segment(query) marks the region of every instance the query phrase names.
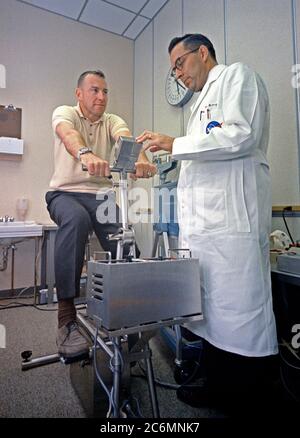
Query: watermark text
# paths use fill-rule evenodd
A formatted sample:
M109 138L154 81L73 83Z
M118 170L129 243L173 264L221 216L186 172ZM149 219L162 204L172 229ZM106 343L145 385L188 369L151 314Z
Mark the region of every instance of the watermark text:
M6 69L4 65L2 64L0 64L0 88L6 88Z
M294 349L298 349L300 346L300 324L294 324L292 328L292 333L295 333L291 340L291 344Z
M6 348L6 329L4 325L2 324L0 324L0 348Z

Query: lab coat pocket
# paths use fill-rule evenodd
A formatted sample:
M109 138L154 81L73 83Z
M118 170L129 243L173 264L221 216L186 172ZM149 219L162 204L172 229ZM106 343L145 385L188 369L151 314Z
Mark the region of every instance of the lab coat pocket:
M247 169L244 165L244 161L241 159L232 161L231 176L230 186L231 188L231 200L229 203L229 208L231 212L232 230L239 233L249 233L251 230L246 200L245 192L251 188L249 187L245 187L245 178L250 177L247 174Z
M222 231L228 228L227 199L225 190L221 189L213 189L194 188L193 193L193 201L192 210L193 214L191 219L192 221L192 234L200 234L204 233Z
M218 108L213 106L211 107L207 107L205 111L205 120L204 118L205 124L205 130L206 134L209 134L211 130L216 128L220 129L224 121L224 119L223 112Z

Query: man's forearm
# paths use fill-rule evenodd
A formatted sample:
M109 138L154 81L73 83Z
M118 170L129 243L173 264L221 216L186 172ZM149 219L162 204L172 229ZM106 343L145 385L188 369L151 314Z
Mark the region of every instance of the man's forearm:
M145 152L145 151L142 150L139 155L138 160L138 161L143 162L150 162Z
M77 156L79 149L86 146L86 144L83 138L80 133L74 130L66 135L63 140L62 140L65 146L67 151L75 158L77 158Z
M65 147L68 152L75 158L77 158L77 155L80 148L87 146L83 138L79 132L74 129L66 128L64 126L58 125L56 132L58 136L59 136Z

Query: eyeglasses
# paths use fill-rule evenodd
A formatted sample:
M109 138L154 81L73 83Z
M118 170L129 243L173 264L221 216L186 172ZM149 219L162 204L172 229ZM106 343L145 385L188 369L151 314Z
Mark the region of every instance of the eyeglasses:
M184 59L183 58L187 56L187 55L195 52L199 50L199 46L198 48L192 50L185 53L176 59L174 66L174 67L172 70L171 75L174 77L176 77L176 70L177 70L181 71L183 67L184 61Z

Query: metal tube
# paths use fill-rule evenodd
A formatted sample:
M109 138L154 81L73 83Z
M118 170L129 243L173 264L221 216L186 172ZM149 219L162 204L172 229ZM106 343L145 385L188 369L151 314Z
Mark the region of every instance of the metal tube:
M35 249L34 252L34 304L37 304L37 274L38 250L38 237L35 237L34 242Z
M114 353L112 361L113 363L113 389L114 411L114 418L119 418L120 416L120 396L119 398L120 392L121 370L121 361L119 356L120 346L121 345L119 336L114 338L113 339Z
M128 213L127 196L128 198L127 189L127 176L126 172L120 172L120 181L119 185L120 193L121 216L122 216L122 226L124 229L128 229Z
M15 291L14 290L14 270L15 254L15 246L13 243L11 246L12 253L12 257L11 274L11 292Z
M22 362L22 371L25 371L33 368L42 366L47 365L61 361L60 360L60 356L57 352L56 354L45 356L39 357L26 361Z
M116 258L117 260L121 260L123 257L123 242L120 237L117 243L117 249Z
M95 339L96 333L96 329L79 313L77 313L77 319L79 323L87 332L92 338L93 339ZM97 342L106 353L111 357L113 357L114 354L113 353L103 340L102 340L100 336L98 334L97 341Z
M149 393L150 397L153 416L155 418L160 418L157 396L154 380L153 365L152 367L151 353L148 342L146 342L144 347L144 351L150 353L147 358L147 355L145 361L145 362L147 377Z
M176 341L176 355L175 362L176 364L180 364L182 361L182 351L183 345L182 340L181 329L180 325L175 325L174 327L175 331Z
M9 247L5 246L4 248L3 246L2 257L2 261L0 267L0 272L5 271L7 269L8 261L8 255Z

